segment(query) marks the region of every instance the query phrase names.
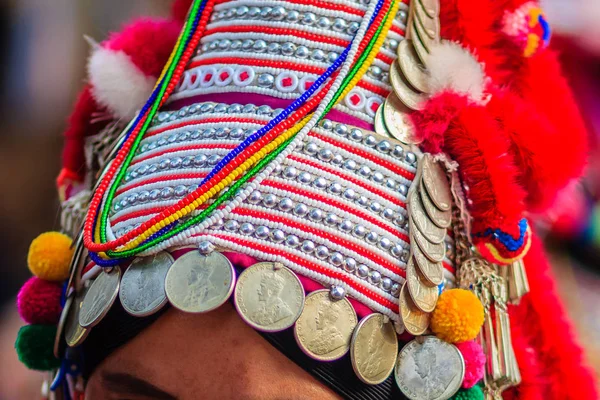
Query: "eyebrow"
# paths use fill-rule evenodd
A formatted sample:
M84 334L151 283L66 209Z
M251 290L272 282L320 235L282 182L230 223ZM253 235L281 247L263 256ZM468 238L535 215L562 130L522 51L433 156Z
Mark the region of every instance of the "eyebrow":
M144 380L129 374L125 373L103 372L102 378L108 389L119 393L140 395L159 400L177 400L177 398L171 394L165 391Z

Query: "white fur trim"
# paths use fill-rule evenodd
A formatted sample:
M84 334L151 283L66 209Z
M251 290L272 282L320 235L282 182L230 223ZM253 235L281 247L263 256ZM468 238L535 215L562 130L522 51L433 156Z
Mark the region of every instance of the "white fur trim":
M156 79L155 77L147 76L140 70L124 52L99 47L93 51L88 63L88 69L89 79L92 86L92 93L98 103L108 108L115 118L131 119L143 106L152 92Z
M477 60L474 55L460 45L456 43L448 41L443 41L432 46L427 61L427 68L430 75L430 87L433 94L446 90L450 90L467 96L473 101L479 103L485 103L485 96L484 91L487 79L484 72L483 67Z

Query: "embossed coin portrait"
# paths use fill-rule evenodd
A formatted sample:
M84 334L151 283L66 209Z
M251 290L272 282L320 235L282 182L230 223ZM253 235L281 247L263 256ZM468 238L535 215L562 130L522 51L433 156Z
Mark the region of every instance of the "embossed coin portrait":
M160 285L161 277L158 263L151 263L151 264L141 269L135 281L138 293L136 297L133 306L134 310L141 310L145 308L149 302L154 299L147 298L152 294L157 292Z
M252 314L252 319L258 324L265 326L273 324L292 315L293 313L287 304L281 300L280 296L285 286L285 279L274 272L263 275L261 280L259 289L257 291L257 296L261 307Z
M309 343L309 348L316 354L326 354L344 345L345 341L343 335L335 325L342 311L339 305L335 303L319 303L317 313L315 320L316 334L315 338Z
M441 395L449 385L457 373L453 368L451 364L445 365L443 354L436 354L436 346L426 341L415 353L414 358L417 373L420 379L419 383L416 387L420 387L420 391L426 398L435 398Z
M384 350L388 350L385 345L380 344L387 344L385 337L380 329L377 329L372 331L367 343L367 347L368 355L365 361L363 373L368 377L374 377L383 372L384 368L381 367Z
M211 280L213 270L208 268L203 268L199 265L195 265L191 269L188 275L187 283L188 285L188 290L183 302L186 304L203 304L217 297L216 287Z

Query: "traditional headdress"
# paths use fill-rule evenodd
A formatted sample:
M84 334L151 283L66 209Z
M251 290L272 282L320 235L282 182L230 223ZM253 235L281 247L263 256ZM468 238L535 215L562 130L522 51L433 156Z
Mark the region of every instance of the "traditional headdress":
M414 0L409 4L397 0L254 2L176 1L172 20L140 20L95 47L89 63L89 81L70 120L59 187L63 200L62 233L45 233L32 242L28 262L34 276L19 294L19 310L29 325L21 330L16 346L21 358L30 368L52 371L51 388L71 397L81 396L84 380L104 356L158 318L169 305L187 312L209 312L232 298L241 317L277 348L345 398L388 399L403 394L410 399L497 398L506 388L514 398L593 398L594 387L553 291L542 251L526 217L547 208L558 191L581 173L586 143L583 125L552 51L547 48L551 31L537 3L520 1ZM122 335L101 335L117 323Z

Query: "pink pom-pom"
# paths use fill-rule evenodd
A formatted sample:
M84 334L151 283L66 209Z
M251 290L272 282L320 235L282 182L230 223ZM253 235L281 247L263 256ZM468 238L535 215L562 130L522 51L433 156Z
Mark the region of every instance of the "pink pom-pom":
M19 292L17 298L17 306L19 314L24 321L30 324L57 324L62 310L60 299L62 291L61 285L53 282L43 280L37 277L31 277L23 286Z
M483 378L485 370L485 356L480 345L474 341L466 341L468 342L457 343L456 346L463 356L465 364L465 374L462 386L463 388L467 389L472 387Z

